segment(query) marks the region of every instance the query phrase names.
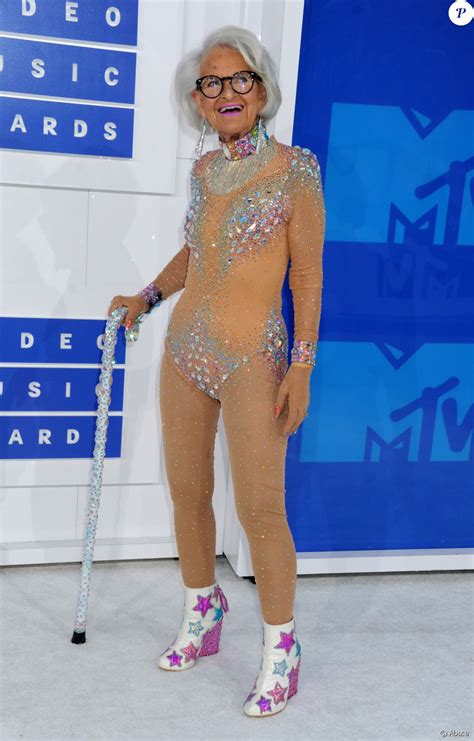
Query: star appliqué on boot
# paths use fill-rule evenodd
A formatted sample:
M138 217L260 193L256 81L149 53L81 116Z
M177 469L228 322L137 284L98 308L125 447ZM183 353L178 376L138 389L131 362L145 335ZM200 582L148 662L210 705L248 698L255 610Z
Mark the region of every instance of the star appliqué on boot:
M278 681L277 681L273 689L268 691L267 694L273 697L274 703L276 705L281 702L285 702L285 694L289 687L282 687Z
M280 648L284 649L287 655L290 653L291 649L295 643L293 636L295 629L293 629L288 633L283 632L285 631L280 631L280 642L273 647L276 648Z
M201 612L201 617L205 617L208 610L213 609L213 606L211 602L212 594L208 596L197 595L198 603L194 606L193 610Z
M273 662L275 667L273 673L274 674L278 674L282 676L282 678L285 674L285 673L288 668L288 664L285 658L280 662Z
M261 695L259 700L255 703L259 706L261 713L266 712L271 710L271 700Z
M167 657L170 662L170 666L177 666L181 667L182 656L180 656L176 651L172 651L174 652L168 656Z
M183 654L184 654L186 663L196 659L198 649L196 647L193 643L192 640L187 646L180 649Z
M204 627L199 619L198 621L194 622L189 622L189 628L188 633L196 635L198 638Z

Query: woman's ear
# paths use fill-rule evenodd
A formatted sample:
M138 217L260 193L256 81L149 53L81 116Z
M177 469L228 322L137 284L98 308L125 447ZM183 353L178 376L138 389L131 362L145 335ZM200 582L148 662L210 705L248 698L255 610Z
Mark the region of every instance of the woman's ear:
M191 90L191 95L194 101L196 108L197 112L201 115L203 115L202 107L201 102L201 98L198 92L199 91L194 90L192 92Z

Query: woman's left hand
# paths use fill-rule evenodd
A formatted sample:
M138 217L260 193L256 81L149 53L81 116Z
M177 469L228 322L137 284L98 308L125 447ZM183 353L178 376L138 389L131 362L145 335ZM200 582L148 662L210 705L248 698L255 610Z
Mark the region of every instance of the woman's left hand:
M275 418L279 417L286 402L288 405L288 417L283 432L284 435L293 435L306 416L310 401L310 383L311 373L313 366L292 363L289 368L279 388L275 410Z

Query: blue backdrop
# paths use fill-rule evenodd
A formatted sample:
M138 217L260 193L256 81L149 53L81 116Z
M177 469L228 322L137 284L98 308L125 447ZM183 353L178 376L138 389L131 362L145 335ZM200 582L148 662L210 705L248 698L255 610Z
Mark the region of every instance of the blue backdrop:
M325 2L305 0L293 143L313 149L321 164L327 211L322 318L316 368L312 373L310 414L289 444L287 463L287 511L298 551L449 548L474 546L474 420L473 389L474 363L474 89L472 82L474 54L474 22L461 28L448 19L449 2ZM290 330L293 325L288 275L284 291L284 311Z

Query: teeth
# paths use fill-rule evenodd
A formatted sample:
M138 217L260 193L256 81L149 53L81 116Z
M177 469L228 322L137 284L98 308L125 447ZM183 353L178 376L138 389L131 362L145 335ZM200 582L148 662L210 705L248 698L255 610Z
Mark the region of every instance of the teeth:
M243 108L240 106L227 106L220 109L219 108L219 112L223 112L227 110L231 110L235 109L240 110Z

